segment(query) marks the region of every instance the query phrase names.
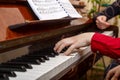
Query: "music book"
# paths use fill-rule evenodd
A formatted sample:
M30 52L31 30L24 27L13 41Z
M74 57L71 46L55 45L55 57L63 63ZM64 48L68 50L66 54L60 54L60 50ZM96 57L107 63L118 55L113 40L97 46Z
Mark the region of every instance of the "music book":
M36 15L40 20L45 20L58 19L67 17L74 18L82 18L82 17L76 10L70 2L69 0L27 0L31 8Z

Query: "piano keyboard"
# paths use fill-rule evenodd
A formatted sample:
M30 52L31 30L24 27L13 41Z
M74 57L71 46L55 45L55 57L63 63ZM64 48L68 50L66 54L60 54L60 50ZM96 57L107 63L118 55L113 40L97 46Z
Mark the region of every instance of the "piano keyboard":
M66 56L62 54L58 55L51 53L53 54L49 55L45 54L44 56L44 58L41 54L37 53L25 55L21 57L19 57L15 59L13 59L5 63L0 64L0 80L56 80L52 78L56 77L55 76L70 66L78 60L79 60L81 56L85 56L90 50L83 50L84 55L79 55L77 52L70 55L71 56ZM40 59L41 57L42 59L42 60Z
M40 51L40 52L31 53L23 55L22 57L18 57L15 59L12 58L12 60L9 58L11 54L13 57L13 53L12 50L11 52L5 52L8 53L6 59L10 60L5 63L4 62L0 64L0 80L57 80L63 76L70 70L72 66L74 66L75 63L80 62L81 62L92 54L90 47L84 47L79 54L76 52L72 54L69 56L67 56L60 54L59 55L53 52L49 49L47 51L47 49L43 52ZM25 54L20 52L24 51L23 52L28 52L28 47L24 47L26 48L22 48L26 50L23 51L22 49L17 49L20 51L13 51L18 53L16 53L14 53L15 54L14 56L16 57L16 54L18 55ZM102 33L110 36L112 36L113 32L106 32ZM2 57L4 58L3 54L1 54L0 57L1 59ZM63 71L67 69L69 68L69 70L67 71ZM9 53L9 57L8 55ZM60 74L62 75L59 75ZM58 75L60 76L57 76Z

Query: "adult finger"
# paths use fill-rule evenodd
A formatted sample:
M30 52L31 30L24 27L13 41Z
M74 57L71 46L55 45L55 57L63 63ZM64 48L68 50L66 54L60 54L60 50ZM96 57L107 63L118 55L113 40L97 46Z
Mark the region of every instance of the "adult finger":
M96 19L100 22L106 22L106 17L104 16L101 17L101 16Z
M57 52L60 53L67 45L66 44L62 44L57 48Z
M75 48L75 45L71 45L64 53L66 55L70 55Z
M114 73L111 69L107 74L105 79L108 80L110 80L111 76L112 77Z
M56 43L54 49L56 52L59 48L63 43L64 42L60 41Z
M110 79L113 80L118 80L118 79L120 75L119 71L116 71L112 78Z

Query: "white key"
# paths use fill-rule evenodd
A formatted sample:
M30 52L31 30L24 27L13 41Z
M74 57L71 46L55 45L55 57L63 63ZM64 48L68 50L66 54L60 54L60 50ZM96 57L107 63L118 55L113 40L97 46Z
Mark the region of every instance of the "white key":
M25 72L15 72L17 76L18 77L13 78L15 77L10 77L10 80L38 80L36 79L41 80L47 80L52 76L49 74L53 74L51 75L53 76L58 73L60 69L61 68L56 68L59 66L64 67L66 66L61 64L63 64L72 57L70 56L57 56L54 58L50 58L50 60L45 62L46 63L41 63L41 65L32 65L33 69L27 69L27 71ZM54 71L58 71L58 72L54 72Z

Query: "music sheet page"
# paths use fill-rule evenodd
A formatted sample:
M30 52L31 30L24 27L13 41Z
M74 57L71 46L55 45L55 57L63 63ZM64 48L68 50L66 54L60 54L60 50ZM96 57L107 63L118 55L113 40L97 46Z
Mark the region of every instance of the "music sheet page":
M37 15L40 20L46 20L53 19L57 19L62 18L68 16L64 10L60 5L57 0L28 0L28 2L33 10L34 10L35 14Z
M82 18L82 17L76 10L72 5L69 0L59 0L59 1L69 16L75 18Z

